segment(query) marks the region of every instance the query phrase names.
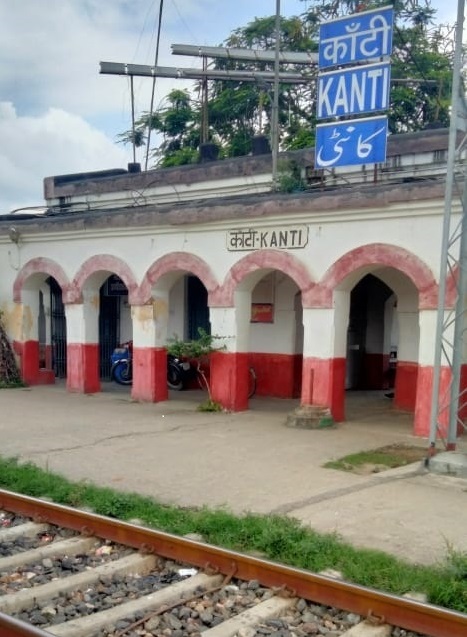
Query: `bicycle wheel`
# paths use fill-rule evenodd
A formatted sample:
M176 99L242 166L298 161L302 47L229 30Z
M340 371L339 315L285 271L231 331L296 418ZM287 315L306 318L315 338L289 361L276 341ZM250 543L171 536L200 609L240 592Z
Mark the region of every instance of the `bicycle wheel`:
M255 394L256 390L256 383L257 379L255 371L251 366L249 369L249 377L248 382L249 380L248 393L248 398L250 398Z

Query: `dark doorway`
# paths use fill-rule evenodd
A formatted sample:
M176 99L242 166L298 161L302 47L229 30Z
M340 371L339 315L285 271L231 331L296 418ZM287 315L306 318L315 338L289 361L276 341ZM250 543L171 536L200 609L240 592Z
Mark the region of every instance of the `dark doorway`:
M393 293L391 289L377 277L370 274L363 277L351 292L349 323L347 337L347 352L346 389L371 390L383 388L385 369L384 342L385 320L384 314L386 301Z
M191 276L187 276L187 339L197 339L199 336L198 328L203 328L208 334L212 333L209 318L208 295L205 287L198 277Z
M111 355L114 349L119 343L120 295L109 295L109 291L108 280L100 288L99 336L100 368L100 376L102 380L110 380L111 362Z

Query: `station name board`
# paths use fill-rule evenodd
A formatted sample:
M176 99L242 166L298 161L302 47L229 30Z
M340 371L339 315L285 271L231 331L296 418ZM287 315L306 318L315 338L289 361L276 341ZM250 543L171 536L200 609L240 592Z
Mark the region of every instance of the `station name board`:
M280 249L297 249L304 248L308 243L308 226L302 225L297 226L277 227L263 229L259 229L245 228L228 231L226 237L227 251L241 251L271 248Z

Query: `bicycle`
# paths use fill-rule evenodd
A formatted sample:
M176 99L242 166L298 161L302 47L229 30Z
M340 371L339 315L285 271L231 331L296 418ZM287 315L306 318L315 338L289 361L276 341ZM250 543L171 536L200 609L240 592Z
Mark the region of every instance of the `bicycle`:
M210 371L209 358L197 358L195 369L196 378L199 386L202 390L207 390L209 395L211 395L210 386ZM249 376L248 383L248 398L252 398L256 392L257 378L254 368L250 366L248 372Z

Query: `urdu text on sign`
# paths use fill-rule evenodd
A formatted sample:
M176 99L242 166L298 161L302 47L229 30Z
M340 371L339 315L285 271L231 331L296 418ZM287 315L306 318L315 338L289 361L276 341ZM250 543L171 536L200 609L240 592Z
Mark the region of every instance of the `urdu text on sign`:
M297 249L306 247L308 243L308 226L290 226L285 228L283 227L269 228L264 230L260 229L245 228L228 231L226 237L227 251L241 251L274 248L277 249Z
M316 152L315 165L320 168L371 163L380 163L385 161L388 126L387 117L366 118L355 120L324 124L316 126Z

